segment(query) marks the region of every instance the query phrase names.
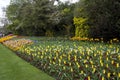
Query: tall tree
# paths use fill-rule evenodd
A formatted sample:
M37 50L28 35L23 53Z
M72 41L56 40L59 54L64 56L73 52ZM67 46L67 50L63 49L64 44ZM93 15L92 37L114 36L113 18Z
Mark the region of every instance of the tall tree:
M58 23L56 26L58 26L56 28L57 30L55 31L59 32L64 35L69 36L73 36L74 34L74 28L73 21L74 13L73 15L74 12L75 4L73 4L69 2L64 3L60 2L59 1L57 8L58 11L57 12L56 17L58 20L57 19Z
M120 36L120 14L119 16L120 12L120 1L118 0L80 0L79 3L80 4L81 4L78 9L78 12L80 17L82 16L84 19L85 17L89 20L86 20L86 22L90 27L90 31L89 36L92 37L96 37L101 38L101 37L107 40L108 39L115 38L115 37L119 38Z
M52 1L46 0L12 0L10 5L8 6L7 11L7 15L12 24L10 25L9 26L9 27L12 31L17 32L20 34L23 34L21 33L28 35L53 35L51 27L52 20L50 19L52 14L54 11L53 7L54 5L52 4L53 0Z
M85 38L83 37L88 37L89 33L89 27L87 23L88 19L88 16L86 10L85 12L86 7L88 4L86 6L85 1L86 0L80 0L77 4L76 2L76 6L74 12L74 17L73 21L74 19L75 31L75 35L76 37L80 37Z
M42 30L41 29L45 32L45 35L50 36L54 35L53 34L52 28L52 24L51 15L52 15L54 11L52 1L46 0L35 0L34 3L36 3L32 6L34 6L34 11L33 16L34 14L34 21L35 19L34 23L37 29L40 30L38 29Z
M18 24L19 25L21 20L19 15L20 9L23 4L24 3L27 1L23 0L11 0L10 3L11 4L7 7L6 11L6 15L8 19L10 22L9 26L8 24L8 29L12 31L14 33L18 33L22 31L17 30L17 28Z

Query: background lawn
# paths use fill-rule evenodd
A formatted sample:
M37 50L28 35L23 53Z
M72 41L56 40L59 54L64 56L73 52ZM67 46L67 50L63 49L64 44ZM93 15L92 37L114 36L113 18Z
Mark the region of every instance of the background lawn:
M11 51L5 47L1 44L0 45L0 80L54 80L53 78L48 75L44 73L38 69L34 67L28 63L21 59L17 56Z

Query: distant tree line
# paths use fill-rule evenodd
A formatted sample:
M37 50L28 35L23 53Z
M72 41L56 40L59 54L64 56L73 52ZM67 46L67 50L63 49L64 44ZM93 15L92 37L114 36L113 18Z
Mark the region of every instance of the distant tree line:
M10 22L11 23L7 25L7 29L8 29L15 34L33 36L67 36L67 37L71 36L82 37L103 38L106 40L108 40L112 38L120 38L120 1L118 0L79 0L78 2L74 3L67 2L65 3L60 2L62 1L56 0L11 0L10 4L7 8L6 11L6 15L8 19ZM59 4L55 5L54 6L55 1Z
M15 0L11 0L11 2L9 6L8 6L6 11L8 19L11 21L11 24L10 24L6 27L13 32L13 33L21 35L36 36L67 36L74 35L74 31L73 18L74 9L75 5L73 4L67 3L63 3L57 0ZM56 1L59 3L56 5L54 5L54 2Z

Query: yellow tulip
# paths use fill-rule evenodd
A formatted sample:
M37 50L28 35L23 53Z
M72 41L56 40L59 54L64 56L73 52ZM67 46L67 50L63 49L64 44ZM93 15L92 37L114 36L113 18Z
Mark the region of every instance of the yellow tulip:
M62 60L62 56L60 56L61 61Z
M105 80L103 76L102 79L103 80Z
M68 55L68 60L70 60L70 55Z
M90 80L90 76L88 76L88 80Z
M96 70L96 67L95 69L94 67L92 72L93 74Z
M85 67L88 68L88 65L86 63Z
M104 69L103 71L104 75L106 71Z
M69 61L69 66L71 66L71 63Z
M82 59L81 55L80 58L81 59Z
M77 60L77 56L75 54L74 59L76 62Z
M66 61L64 61L64 64L66 64Z
M71 68L71 72L73 72L73 68Z
M119 52L119 48L117 48L116 52L118 53Z
M108 68L108 64L106 64L107 69Z
M119 63L118 64L117 62L116 67L119 68Z
M89 60L89 56L87 56L88 61Z
M120 78L120 73L118 73L118 77Z
M107 73L107 77L109 78L111 73Z
M114 64L114 61L112 59L111 64Z
M107 51L106 55L110 54L108 53Z
M113 75L116 75L115 71L114 73L113 71Z
M66 69L64 65L63 70L65 70Z
M76 62L77 67L79 68L80 66L78 62Z
M92 65L92 68L94 68L94 65Z
M108 62L108 57L106 59Z
M94 53L94 57L96 57L96 53Z
M84 74L84 71L81 71L81 74Z
M101 66L103 66L103 63L101 63Z
M88 61L86 60L82 61L85 63Z
M100 60L100 63L102 63L102 60Z
M93 64L93 61L90 61L91 64Z

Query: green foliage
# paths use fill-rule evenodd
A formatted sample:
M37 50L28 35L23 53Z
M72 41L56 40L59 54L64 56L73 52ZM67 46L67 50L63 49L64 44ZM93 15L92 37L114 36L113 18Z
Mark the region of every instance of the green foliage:
M45 34L47 37L52 37L54 33L52 32L54 31L48 30L47 30Z
M7 15L12 24L11 24L7 27L11 26L13 28L9 28L12 32L13 30L13 33L17 32L19 35L23 35L21 34L28 35L37 35L37 36L41 35L45 35L45 34L47 30L52 30L50 29L54 26L51 26L53 22L52 21L51 19L50 19L53 12L53 7L54 5L50 3L53 1L45 0L37 0L33 1L29 0L28 1L22 0L24 1L20 0L12 0L11 4L8 6L7 11ZM13 23L17 20L19 20L19 23L15 24L17 23ZM21 33L22 31L22 34Z
M78 37L88 37L89 26L86 24L87 18L81 18L83 17L78 18L74 17L74 24L76 29L75 32L75 36Z
M58 35L56 36L62 35L69 36L74 35L74 31L75 31L73 23L73 17L74 8L75 4L71 4L66 2L67 3L63 3L59 1L58 5L54 5L54 3L56 0L24 0L11 0L11 4L7 7L6 13L7 11L7 16L11 24L8 25L8 29L12 31L14 33L16 33L20 35L27 35L32 36L30 35L37 36L51 36ZM20 22L16 23L16 20Z
M79 3L76 4L75 15L75 17L81 17L89 19L86 21L87 25L89 25L90 26L89 31L88 37L89 35L89 37L98 38L105 38L103 39L108 40L112 38L116 38L114 37L119 38L120 36L120 24L119 26L120 14L119 16L120 12L120 4L119 0L80 0Z
M12 31L19 34L29 35L33 35L40 36L40 35L45 36L52 35L50 36L58 35L73 36L75 32L75 36L84 37L101 38L105 38L103 39L108 40L112 38L120 38L120 4L119 0L79 0L79 2L75 4L69 3L70 2L63 3L59 1L58 0L58 5L54 5L54 0L11 0L11 4L8 7L6 11L7 15L8 18L11 23L9 26ZM74 17L74 21L73 19Z
M73 23L74 13L73 15L74 12L75 4L71 4L66 2L67 3L59 3L59 6L57 7L58 11L58 14L57 15L59 19L59 23L55 26L58 26L56 27L58 31L56 32L60 31L61 33L62 34L68 37L70 36L74 36L75 29Z
M84 1L85 0L80 0L77 4L76 2L76 7L74 11L74 17L73 21L74 19L74 24L76 29L75 30L75 35L76 37L80 37L84 38L85 37L89 37L89 32L90 26L88 24L88 19L89 19L85 11L85 7L86 5Z
M120 34L120 30L118 29L120 26L116 26L116 22L118 22L120 15L119 16L120 12L120 8L119 10L120 6L120 2L117 0L105 0L107 1L97 0L99 1L95 1L94 3L89 4L86 8L86 10L91 10L86 12L88 12L89 20L89 21L93 27L91 29L91 37L103 37L105 39L115 38L115 37L119 38ZM89 2L91 1L87 1L85 2Z

